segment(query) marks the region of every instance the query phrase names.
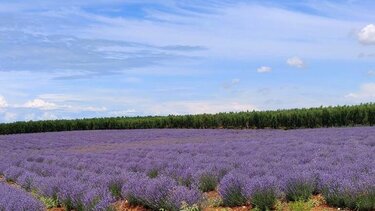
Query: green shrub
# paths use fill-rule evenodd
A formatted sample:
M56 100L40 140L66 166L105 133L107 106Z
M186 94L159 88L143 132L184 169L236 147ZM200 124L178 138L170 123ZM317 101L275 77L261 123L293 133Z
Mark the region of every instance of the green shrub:
M204 175L203 173L199 179L199 188L202 192L206 192L213 191L215 190L218 184L218 180L216 176L208 173L205 173Z
M245 205L246 204L248 200L246 196L243 193L242 189L237 187L232 187L227 193L225 197L223 199L223 204L226 206L232 207Z
M120 182L111 182L109 185L109 191L111 192L112 196L118 199L122 197L121 195L122 185Z
M327 203L328 204L332 206L345 208L349 208L353 210L364 211L371 211L375 210L375 188L374 188L360 192L355 193L348 191L343 190L339 191L338 189L329 189L327 188L323 190L323 195Z
M268 210L272 210L275 206L277 199L275 190L271 188L266 188L268 189L259 190L254 192L251 196L251 203L253 207L257 208L257 210L265 211Z
M375 188L373 188L363 193L358 196L357 195L356 202L356 208L354 209L361 211L370 211L375 210Z
M187 178L179 177L177 180L178 184L182 186L189 187L191 187L192 183L193 183L192 178Z
M159 173L157 169L151 169L147 174L148 177L152 179L157 177Z
M315 186L313 182L302 180L300 180L296 179L298 180L293 180L288 182L285 189L286 199L289 201L306 201L312 196L315 189Z
M125 197L130 205L133 206L141 205L144 204L142 200L138 199L136 196L132 195L129 195Z
M351 209L355 209L356 205L356 197L352 194L349 193L349 192L336 189L337 188L331 189L325 188L323 191L323 195L325 199L326 202L331 206L345 208L343 207L347 207Z

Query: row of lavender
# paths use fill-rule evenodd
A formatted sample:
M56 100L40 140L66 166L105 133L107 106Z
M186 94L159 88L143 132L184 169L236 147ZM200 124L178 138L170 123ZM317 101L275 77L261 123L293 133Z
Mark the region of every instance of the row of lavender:
M26 193L16 188L10 186L2 182L0 182L0 210L3 211L27 210L33 210L37 211L39 210L43 210L44 208L41 202L40 202L33 197Z
M249 203L264 209L271 207L276 198L291 200L306 200L311 194L322 193L331 205L366 210L375 209L375 127L363 127L363 128L313 129L287 131L275 130L138 130L69 132L5 136L0 136L0 172L9 180L15 181L28 190L64 206L68 209L83 210L106 210L114 201L124 198L134 204L138 204L154 209L178 210L183 202L191 205L200 203L202 198L200 193L217 189L222 197L224 205L231 206L243 205Z

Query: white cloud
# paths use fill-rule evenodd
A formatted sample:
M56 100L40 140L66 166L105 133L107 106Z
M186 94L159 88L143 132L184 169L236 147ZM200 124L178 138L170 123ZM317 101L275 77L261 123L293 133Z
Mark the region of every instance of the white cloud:
M359 91L357 92L350 93L345 97L350 98L356 100L375 100L375 83L364 83L366 84L362 84Z
M59 118L54 114L49 112L44 112L40 118L42 120L54 120Z
M73 100L77 98L71 98L67 95L50 94L46 94L44 95L40 95L40 97L33 100L31 100L20 106L15 106L13 107L20 108L27 108L45 110L58 110L70 112L83 112L81 111L90 112L102 112L107 111L107 108L103 106L102 107L90 106L66 104L62 104L66 101L71 101L69 100L75 101ZM59 104L54 103L56 102L50 102L53 100L60 103ZM51 100L46 100L46 99L50 99ZM41 98L46 98L44 99Z
M8 104L4 97L0 95L0 108L4 108L8 107Z
M25 121L36 120L37 119L35 113L28 113L30 114L26 114L24 119Z
M76 101L74 102L82 101L81 97L76 95L70 94L63 94L49 93L45 94L42 94L37 97L45 101L51 102L58 102L60 103L65 102L69 102Z
M42 99L37 98L37 99L32 100L25 103L22 107L27 108L34 108L44 110L53 110L58 108L58 106L54 103L48 102Z
M55 114L51 112L44 112L42 113L37 114L33 113L29 113L24 115L24 120L26 121L35 120L33 121L38 120L53 120L58 119L58 116Z
M174 114L178 115L183 114L199 114L206 113L210 114L222 112L235 112L251 110L258 110L256 106L250 104L237 102L226 102L198 101L178 101L176 102L171 102L161 103L150 108L149 107L150 112L154 115L161 115Z
M224 89L229 89L235 86L240 83L240 79L236 78L233 79L229 82L224 83L223 86Z
M11 122L15 120L16 120L17 116L17 114L12 112L6 112L4 115L4 120L7 122Z
M128 109L126 110L118 110L109 112L110 115L113 116L130 116L135 115L136 111L135 109Z
M77 15L95 21L90 27L80 28L76 32L92 38L99 37L109 39L136 41L142 43L150 43L160 45L183 45L202 46L207 47L207 51L202 52L204 56L225 57L229 58L244 59L260 57L272 57L303 53L306 58L351 58L350 52L357 46L348 39L337 39L359 25L357 22L301 13L275 7L263 6L250 3L224 4L215 8L215 13L187 15L186 12L174 14L157 10L147 10L148 21L134 19L105 17L79 11ZM252 21L244 22L244 20L256 20L261 24L257 24ZM283 31L283 33L273 33L276 31ZM227 42L230 36L231 41Z
M273 71L272 70L272 68L267 66L262 66L258 68L257 67L257 72L260 73L265 73Z
M367 73L368 76L375 76L375 70L369 70Z
M358 34L358 38L359 42L365 45L370 45L375 44L375 26L374 24L370 24L361 29L361 30Z
M232 96L244 91L239 89L234 92L213 92L208 89L211 84L179 76L190 75L196 77L200 74L210 74L217 69L223 69L220 61L240 67L253 66L255 61L259 65L272 65L275 71L270 67L260 68L260 73L277 72L276 64L264 62L280 60L285 66L285 60L291 56L297 55L309 62L323 58L322 62L332 59L353 61L353 52L361 52L363 47L356 42L358 30L348 37L349 30L367 25L369 19L359 22L349 16L338 18L333 14L322 16L290 10L283 6L252 3L225 3L221 2L212 8L201 8L204 13L194 12L189 13L182 7L177 10L145 8L146 19L112 16L105 13L91 13L87 10L78 8L68 9L58 6L43 9L40 15L38 10L30 9L22 15L14 14L3 22L4 28L13 29L4 31L4 38L10 37L0 54L4 56L1 69L17 68L29 72L23 73L3 72L7 77L0 76L0 89L14 100L21 105L27 101L36 98L44 101L46 106L59 117L70 115L77 117L88 115L86 111L105 111L108 105L108 111L99 114L107 114L115 109L120 111L135 107L139 115L150 111L148 107L166 103L175 109L170 112L184 113L183 107L192 112L199 109L202 111L234 109L248 104L239 101L243 99L251 99L251 103L261 106L269 106L262 101L279 97L286 104L274 103L274 108L293 105L296 91L292 90L282 98L276 94L271 93L266 97L262 93L256 98ZM159 57L167 54L180 55L189 55L205 58L180 62L172 58L160 61ZM167 50L166 46L203 46L205 51L191 51ZM222 84L226 83L230 87L239 82L232 78L240 76L239 71L228 73ZM53 77L80 78L86 75L94 78L90 81L49 80ZM46 109L42 110L39 104L39 111L32 109L19 109L19 118L24 118L23 112L35 112L35 118L39 118ZM241 87L245 90L256 90L258 84L248 77ZM109 71L107 77L97 77L94 73L106 72L106 70L121 72L122 76L111 76ZM137 83L144 75L148 76L144 80L151 81L151 86L135 86L127 83ZM157 65L137 66L150 56ZM57 95L36 96L36 90L43 92L55 92L63 94ZM30 91L30 82L39 77L43 79ZM167 75L178 76L164 83L159 76ZM38 32L45 35L27 35L13 31L19 31ZM187 105L167 103L180 100L195 101L186 103ZM285 81L274 80L268 85L272 88ZM215 75L210 81L216 85L222 81ZM364 13L354 10L350 10L354 15L363 17ZM342 99L343 94L336 89L331 90ZM98 87L107 88L109 92L97 92ZM17 91L26 95L16 96L11 93ZM325 89L315 97L322 99ZM40 69L42 65L46 72L34 73ZM39 58L43 58L43 64L35 63ZM175 7L179 7L180 3L169 2ZM184 90L175 86L179 85L189 88ZM312 84L306 84L306 90L314 92L308 88ZM136 102L131 102L133 98L142 98ZM215 61L215 67L211 68L211 61ZM169 113L161 107L159 112ZM26 3L37 8L36 3ZM304 101L304 105L309 106L310 101ZM194 104L203 108L191 108ZM129 67L122 62L133 64ZM156 92L155 88L166 91ZM334 4L340 9L342 4ZM98 84L95 88L89 84ZM213 102L206 96L212 96ZM205 102L196 102L203 98ZM50 36L58 33L61 36ZM116 103L123 100L127 103ZM249 71L255 71L258 66ZM124 89L130 89L125 94ZM29 105L37 106L35 102ZM322 84L321 89L327 88ZM101 100L106 97L109 101ZM8 80L9 76L15 79ZM163 3L168 1L158 0ZM58 3L47 3L53 5ZM284 33L273 33L279 31Z
M72 107L74 106L69 106L69 108L70 108L77 111L83 111L98 112L102 112L107 111L107 108L106 107L102 107L86 106L80 106Z
M304 68L306 66L304 61L300 58L295 56L295 57L288 58L286 62L289 66L299 68Z
M236 78L234 80L233 78L231 82L233 83L231 84L238 84L240 81L240 79Z

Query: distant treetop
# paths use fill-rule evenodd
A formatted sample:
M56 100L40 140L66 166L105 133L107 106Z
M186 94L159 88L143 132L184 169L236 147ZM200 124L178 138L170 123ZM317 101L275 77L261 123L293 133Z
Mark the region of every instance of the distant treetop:
M235 112L212 114L184 115L155 116L135 117L119 117L97 118L69 120L57 120L39 121L17 122L0 124L0 134L32 133L43 132L82 130L128 129L174 128L194 128L198 129L213 128L246 129L262 129L266 128L279 129L288 129L329 127L366 126L371 126L375 124L375 103L367 103L358 105L310 108L280 110L266 111L255 111Z

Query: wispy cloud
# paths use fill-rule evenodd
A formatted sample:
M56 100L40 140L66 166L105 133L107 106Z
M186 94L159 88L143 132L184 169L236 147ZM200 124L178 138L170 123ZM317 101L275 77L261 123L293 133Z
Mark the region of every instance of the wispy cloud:
M375 53L366 53L362 52L358 54L358 57L361 58L371 58L375 57Z
M225 1L129 0L56 1L36 0L31 1L5 0L0 4L0 89L3 96L0 100L0 121L10 121L2 114L6 112L15 113L15 120L34 119L69 118L120 115L140 115L229 111L254 108L263 109L272 109L305 106L314 106L371 100L367 85L359 89L356 84L371 83L372 77L365 77L357 69L368 70L373 68L373 21L375 17L371 10L375 5L372 1L351 1L339 2L330 0L320 1ZM307 62L309 70L298 74L285 70L288 65L295 68L305 68ZM287 85L300 88L278 89ZM332 86L332 77L334 81L341 86ZM352 83L345 83L349 77Z
M375 100L375 83L366 83L361 85L359 91L347 94L346 97L352 99L361 101L362 100L371 100L371 101Z
M365 45L374 45L375 43L375 25L373 24L369 24L361 29L361 30L358 34L358 38L359 42Z
M1 108L5 108L9 105L8 104L4 97L0 95L0 110Z
M294 57L288 58L286 62L289 66L297 68L304 68L306 65L304 61L300 58L296 56Z
M195 58L191 55L184 55L180 52L188 51L191 52L192 48L197 49L197 46L189 48L189 46L167 46L163 47L119 41L85 39L68 36L42 35L35 35L18 31L8 31L0 31L0 39L5 43L0 50L0 59L7 62L2 62L0 71L20 71L49 72L61 74L71 74L55 77L59 79L71 79L113 74L118 74L131 69L152 66L164 66L170 61L188 61Z
M177 114L175 115L184 114L197 114L208 113L212 114L212 113L240 111L247 111L258 110L256 106L250 104L238 102L232 101L234 102L224 102L202 101L177 101L173 102L167 102L156 105L152 106L154 107L150 107L150 112L155 115L160 115Z
M62 95L53 95L47 94L45 95L41 95L41 97L36 99L30 100L25 103L21 105L9 105L8 107L19 109L36 109L44 111L55 111L76 112L102 112L107 111L107 108L103 106L102 107L90 106L86 106L78 104L76 104L83 101L76 101L75 104L67 104L67 102L75 102L72 99ZM54 101L48 101L44 99L54 99ZM59 102L61 103L56 103Z
M236 78L233 79L228 82L226 82L223 84L223 88L226 89L230 89L234 87L235 86L240 83L240 79Z
M18 115L16 114L18 113L10 112L5 112L4 114L4 118L5 122L12 122L16 120Z
M109 112L109 116L134 116L136 114L137 110L133 109L127 109L125 110L119 110L111 111Z
M262 66L258 68L257 67L257 72L260 73L267 73L272 71L272 68L267 66Z
M44 110L51 110L58 109L58 106L54 103L48 102L41 99L35 99L27 102L23 105L20 107L27 108L34 108Z

